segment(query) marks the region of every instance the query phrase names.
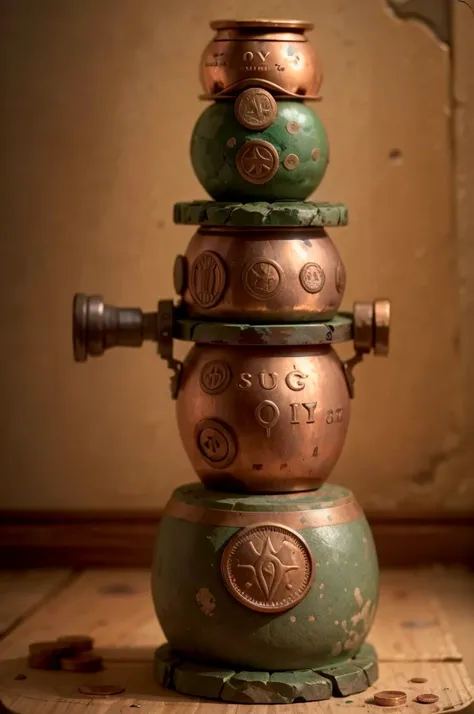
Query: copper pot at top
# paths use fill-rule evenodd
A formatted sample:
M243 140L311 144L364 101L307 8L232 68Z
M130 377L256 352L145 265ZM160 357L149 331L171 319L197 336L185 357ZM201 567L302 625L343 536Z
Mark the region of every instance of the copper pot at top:
M304 32L313 28L311 23L300 21L274 20L219 20L211 23L211 28L216 30L216 35L204 50L200 64L200 75L205 94L203 98L213 99L237 96L246 87L263 87L279 98L291 97L301 99L318 99L323 77L321 61L307 40Z

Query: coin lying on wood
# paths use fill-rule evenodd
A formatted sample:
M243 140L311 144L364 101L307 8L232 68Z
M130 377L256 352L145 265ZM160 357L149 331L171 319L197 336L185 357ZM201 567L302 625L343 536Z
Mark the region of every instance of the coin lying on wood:
M416 701L420 703L427 704L431 704L435 703L440 699L437 695L429 693L424 693L426 694L421 694L416 697Z
M386 690L375 693L374 697L376 705L388 707L404 705L407 701L407 695L404 691L390 690Z
M65 657L69 657L74 654L68 644L63 643L57 642L38 642L29 644L28 667L35 669L42 669L47 670L60 669L60 660Z
M125 688L120 685L106 684L101 685L84 685L79 687L79 691L84 694L92 696L107 696L116 695L124 692Z
M102 657L91 652L84 652L74 657L64 658L60 660L60 666L63 671L76 672L96 672L102 670Z
M76 654L93 650L94 641L91 637L83 635L67 635L58 638L58 643L64 644L68 646L68 648Z

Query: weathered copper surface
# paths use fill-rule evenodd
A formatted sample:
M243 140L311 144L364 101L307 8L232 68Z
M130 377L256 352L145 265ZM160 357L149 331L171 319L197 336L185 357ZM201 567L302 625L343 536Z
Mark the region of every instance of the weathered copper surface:
M177 499L172 499L165 508L166 514L182 520L216 526L243 527L257 525L268 522L269 516L269 511L246 511L215 509L207 508L194 504L187 504ZM353 497L348 497L326 508L284 512L278 512L278 524L297 530L308 528L330 527L353 521L363 517L363 512L360 506Z
M263 20L224 20L211 23L211 28L216 30L216 35L203 52L200 67L201 81L205 93L204 98L222 98L234 96L247 87L261 87L280 97L293 97L297 99L318 99L323 76L321 62L311 45L307 41L305 31L313 28L312 24L307 22Z
M226 546L221 559L221 571L228 590L238 601L247 607L258 612L284 612L302 600L311 586L314 574L314 563L312 554L303 537L295 531L276 523L264 523L257 526L251 526L237 532Z
M378 356L387 356L389 349L389 336L390 330L391 308L390 301L386 299L377 299L373 303L367 302L355 302L353 311L354 317L354 345L357 352L364 353L368 353L372 351Z
M339 283L342 266L341 258L333 241L322 228L239 229L235 228L207 228L201 227L192 238L186 251L186 260L191 267L188 272L192 281L196 264L201 265L203 255L214 255L226 280L212 281L216 286L215 299L196 300L196 291L191 283L183 295L183 306L188 316L236 322L312 322L331 318L336 314L344 295Z
M202 345L194 346L184 362L177 404L178 427L185 449L197 474L207 486L226 490L275 493L314 489L325 481L342 451L349 420L350 398L341 360L329 346L249 348ZM201 387L211 368L215 373L218 363L223 376L229 372L232 376L223 392L213 393ZM213 421L213 431L204 429L208 419Z

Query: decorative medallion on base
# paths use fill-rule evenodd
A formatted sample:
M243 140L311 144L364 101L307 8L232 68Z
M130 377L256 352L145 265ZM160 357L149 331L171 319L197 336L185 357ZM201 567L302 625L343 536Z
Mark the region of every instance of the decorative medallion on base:
M155 651L155 677L158 683L181 694L236 703L253 703L258 704L273 703L290 704L294 702L306 702L327 700L333 697L347 697L364 691L375 682L378 676L378 667L375 649L367 644L362 646L356 657L339 666L323 668L276 672L252 671L238 671L217 666L197 664L186 659L175 653L165 644Z

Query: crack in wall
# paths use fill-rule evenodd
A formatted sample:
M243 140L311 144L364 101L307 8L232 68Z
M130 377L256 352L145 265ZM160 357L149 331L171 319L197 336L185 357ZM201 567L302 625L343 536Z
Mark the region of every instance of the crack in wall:
M385 0L389 9L394 12L396 16L403 20L415 20L424 24L435 36L439 41L451 47L452 41L452 3L458 0Z

